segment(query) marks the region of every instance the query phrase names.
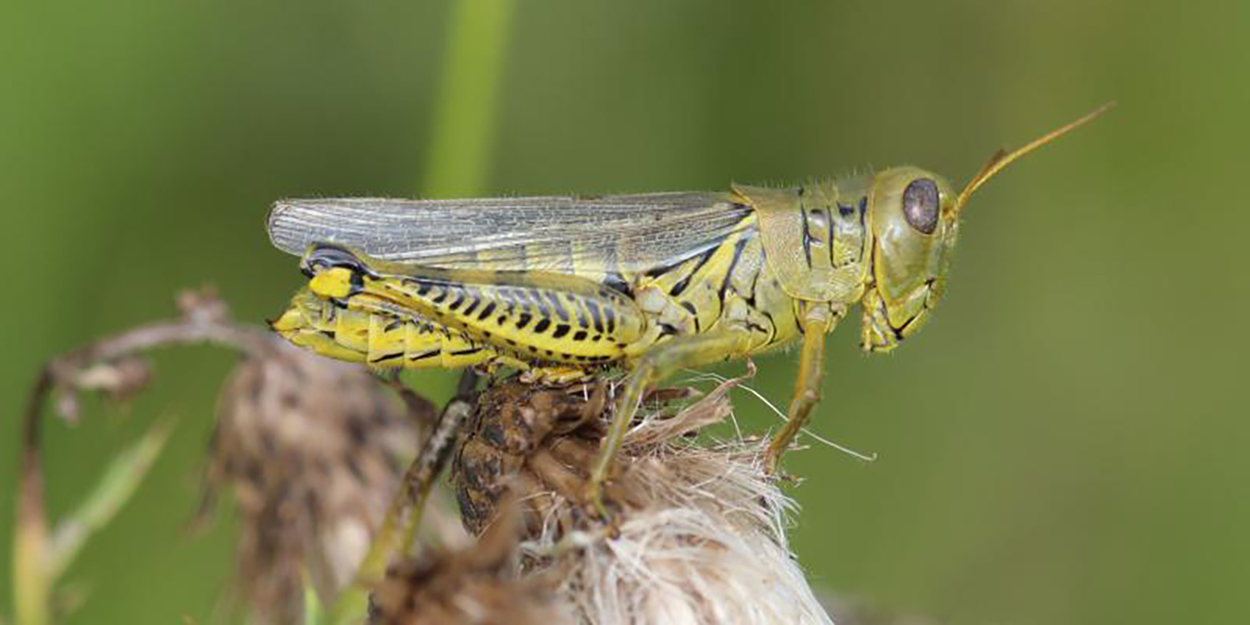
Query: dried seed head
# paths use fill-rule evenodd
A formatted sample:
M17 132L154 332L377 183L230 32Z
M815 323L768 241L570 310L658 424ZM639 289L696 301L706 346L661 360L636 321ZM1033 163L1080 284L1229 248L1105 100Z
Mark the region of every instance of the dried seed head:
M558 602L552 582L539 576L519 577L516 564L520 509L513 503L503 505L503 513L483 534L474 546L458 551L437 553L420 559L401 562L389 570L387 577L374 591L370 605L370 624L375 625L415 625L429 623L444 625L571 625L575 623L569 611Z
M119 403L127 402L147 387L151 380L151 370L144 360L135 356L125 356L113 360L91 363L75 373L66 385L59 388L56 395L57 414L70 423L76 423L79 417L80 405L79 393L99 392L103 394L108 400Z
M550 388L513 382L494 386L479 397L468 433L453 461L452 478L465 527L474 534L480 533L495 514L509 477L516 474L522 491L531 496L525 507L526 525L535 529L541 526L545 507L551 503L547 489L540 484L545 480L562 489L566 497L574 498L585 475L570 470L562 474L561 467L586 465L596 452L602 431L600 416L604 404L601 390L592 402L587 387ZM542 478L533 468L547 466L551 469ZM553 453L567 462L551 462Z
M673 406L646 401L605 492L618 514L616 531L609 531L583 517L578 499L597 449L603 415L586 420L586 412L602 413L605 402L594 402L588 389L549 389L506 383L487 391L480 400L473 428L453 466L453 479L467 527L477 530L504 493L503 480L514 475L526 516L523 567L528 575L548 575L560 581L558 593L584 623L830 623L790 552L784 531L794 506L762 468L758 444L737 441L704 448L687 435L730 414L726 391L738 381L731 381L674 416ZM516 438L545 432L539 439L515 445Z
M230 311L228 306L219 296L215 287L207 285L198 290L188 289L178 293L176 299L176 305L187 319L199 323L221 323L227 321L230 317Z
M233 486L242 520L238 549L241 588L260 622L297 622L302 611L304 570L308 573L321 600L329 605L350 580L382 520L402 472L402 464L412 457L419 439L419 415L407 414L392 392L362 369L310 355L273 338L274 349L243 361L225 385L219 400L219 418L208 475L210 487ZM459 531L443 507L433 504L426 517ZM432 418L433 406L426 404L415 407L430 412L424 417Z

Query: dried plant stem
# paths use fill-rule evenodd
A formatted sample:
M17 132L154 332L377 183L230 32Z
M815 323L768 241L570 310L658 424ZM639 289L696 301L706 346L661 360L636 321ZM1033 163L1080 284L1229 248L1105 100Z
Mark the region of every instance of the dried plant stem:
M15 609L17 625L45 625L51 621L53 584L79 550L88 532L106 523L129 494L162 445L165 433L159 425L156 439L129 457L129 462L113 466L80 510L84 517L71 516L53 542L44 500L44 476L41 464L41 420L50 394L61 393L58 409L64 417L76 417L77 393L82 390L102 390L121 396L133 392L146 381L146 370L121 367L111 375L87 376L92 369L106 363L119 362L139 352L166 345L209 342L224 345L249 353L269 349L266 337L258 330L228 322L225 306L210 293L184 295L179 299L184 313L183 319L141 326L91 343L86 347L52 358L42 369L30 392L23 417L13 561Z
M351 622L364 613L368 602L368 592L382 580L391 561L406 556L412 551L424 509L435 481L446 465L459 433L472 412L472 401L458 396L448 404L434 429L423 442L420 451L403 476L399 492L392 501L385 518L358 570L355 581L330 610L331 623Z

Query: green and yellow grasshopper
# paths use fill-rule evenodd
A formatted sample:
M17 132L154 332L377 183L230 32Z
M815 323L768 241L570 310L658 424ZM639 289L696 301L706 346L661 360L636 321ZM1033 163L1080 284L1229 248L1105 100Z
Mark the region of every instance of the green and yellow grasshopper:
M616 365L629 370L601 454L588 481L588 502L602 510L601 488L645 390L676 370L772 350L801 339L799 373L786 424L766 450L765 465L772 472L819 399L824 339L858 302L862 311L862 347L871 352L887 352L920 329L942 296L960 214L975 191L1014 160L1089 121L1109 107L1105 106L1012 152L998 152L958 194L943 178L913 166L784 188L734 185L726 192L686 192L590 197L542 197L448 200L331 199L278 201L268 219L268 230L275 247L302 257L302 269L311 280L271 327L294 343L325 355L378 367L512 366L551 381L575 379Z

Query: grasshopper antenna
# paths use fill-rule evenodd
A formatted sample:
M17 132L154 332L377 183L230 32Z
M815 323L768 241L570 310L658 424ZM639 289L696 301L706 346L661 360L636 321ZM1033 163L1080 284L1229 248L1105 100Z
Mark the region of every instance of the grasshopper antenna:
M1001 149L995 153L983 167L978 174L971 179L956 200L952 212L957 215L961 211L975 191L987 181L1019 158L1039 148L1093 120L1115 105L1114 100L1104 104L1093 111L1066 125L1050 132L1020 148L1010 152Z

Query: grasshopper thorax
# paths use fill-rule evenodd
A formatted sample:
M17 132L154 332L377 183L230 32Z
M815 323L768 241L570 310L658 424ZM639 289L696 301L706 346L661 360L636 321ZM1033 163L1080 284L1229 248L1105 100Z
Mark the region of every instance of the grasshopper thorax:
M869 193L872 236L868 282L862 301L863 312L862 343L866 351L888 351L921 328L943 293L950 252L957 238L957 213L954 209L957 197L949 183L941 177L915 167L896 167L878 173L872 179Z

